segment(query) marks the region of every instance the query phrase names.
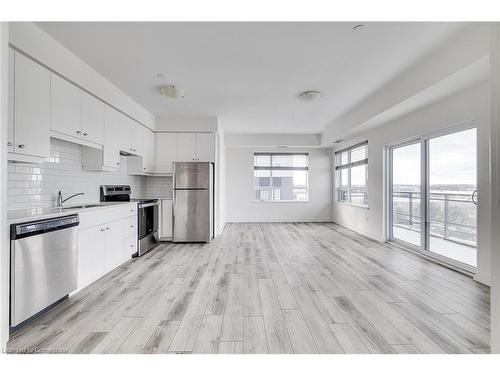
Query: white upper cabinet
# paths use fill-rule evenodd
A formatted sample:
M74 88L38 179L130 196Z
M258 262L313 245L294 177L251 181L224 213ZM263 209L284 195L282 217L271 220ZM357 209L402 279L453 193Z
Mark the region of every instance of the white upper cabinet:
M14 91L14 80L15 58L15 53L13 49L9 49L9 63L8 67L9 71L8 78L8 112L7 151L12 153L14 150Z
M82 117L81 134L85 140L99 144L104 144L105 110L105 104L101 101L93 96L85 92L82 92Z
M162 174L168 174L172 173L172 162L206 161L215 162L215 137L214 133L156 133L155 171L155 173Z
M53 73L51 73L51 130L55 131L74 137L82 138L82 93L81 89Z
M172 163L178 160L177 158L178 150L178 133L156 133L155 138L156 136L155 168L155 172L161 174L168 174L172 173Z
M123 137L124 131L123 115L111 107L106 105L105 108L105 119L104 136L103 159L103 166L111 168L118 168L120 164L120 150L121 138Z
M155 155L155 138L154 133L150 130L146 128L142 127L143 138L143 148L142 152L143 158L143 170L148 173L154 173Z
M138 138L141 142L141 147L138 151L140 154L140 156L131 156L127 157L127 168L128 174L133 175L138 175L151 174L155 172L155 138L154 133L150 130L140 125Z
M143 127L132 119L123 114L120 113L122 126L120 138L120 150L133 155L142 155L142 151L143 143L142 139L143 133L140 131Z
M15 51L14 88L14 142L13 147L15 153L24 155L45 158L50 156L50 72L43 67L21 54Z
M215 159L215 139L213 133L178 133L178 150L177 161L209 161L213 162Z
M196 133L196 153L195 157L196 161L213 162L215 161L215 138L213 133Z
M178 150L177 161L196 161L196 133L178 133Z

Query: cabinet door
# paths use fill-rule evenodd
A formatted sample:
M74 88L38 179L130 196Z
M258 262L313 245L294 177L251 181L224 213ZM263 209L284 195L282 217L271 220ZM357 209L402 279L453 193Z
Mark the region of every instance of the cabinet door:
M9 53L8 76L8 115L7 148L7 152L14 152L14 80L15 58L15 53L13 49L9 48Z
M158 133L156 135L155 161L155 173L172 173L172 163L178 160L177 156L178 150L178 133Z
M126 238L125 237L124 242L123 253L124 261L126 261L130 259L133 255L137 253L137 236L130 236Z
M96 98L86 92L82 92L82 135L84 139L99 144L103 144L104 140L105 114L105 104Z
M178 161L182 162L195 161L196 159L196 133L178 133Z
M50 72L44 68L18 52L15 52L15 79L14 83L15 89L14 95L15 115L14 119L15 135L14 149L16 153L32 156L43 157L50 157Z
M81 89L62 78L52 73L51 74L51 130L75 137L82 138L82 93Z
M215 160L215 138L213 133L196 133L196 161L212 162L216 161Z
M151 173L154 172L155 154L155 137L153 132L149 129L143 128L142 132L143 134L142 140L143 140L142 152L143 154L143 171Z
M120 129L120 113L108 106L105 106L105 119L104 134L103 157L103 167L118 168L120 164L119 145L120 140L119 138L122 133L124 128Z
M172 236L172 200L161 200L161 230L160 237L163 238L171 238Z
M120 265L123 261L123 243L124 239L123 232L123 225L118 221L114 222L108 223L105 226L105 268L106 272L108 272Z
M135 121L130 119L132 128L131 135L132 133L133 137L131 145L133 149L133 153L136 155L143 156L144 154L144 143L143 136L144 138L146 128L144 127L140 124Z
M142 155L142 142L140 137L142 136L141 129L143 127L130 118L120 113L122 128L120 142L120 150L128 153L134 155Z
M105 274L105 226L96 226L84 229L78 231L78 288L82 288L96 280Z

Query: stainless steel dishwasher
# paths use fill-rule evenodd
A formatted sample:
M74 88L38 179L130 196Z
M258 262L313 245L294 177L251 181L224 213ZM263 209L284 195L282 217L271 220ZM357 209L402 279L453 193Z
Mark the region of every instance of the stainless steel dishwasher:
M11 225L11 258L10 297L10 326L14 329L28 319L34 317L66 296L77 288L77 227L79 223L79 215L68 215L68 216Z

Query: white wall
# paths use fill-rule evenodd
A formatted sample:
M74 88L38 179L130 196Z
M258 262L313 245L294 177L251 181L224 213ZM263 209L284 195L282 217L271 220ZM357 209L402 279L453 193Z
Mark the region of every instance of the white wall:
M35 60L56 72L75 84L88 91L110 105L134 119L145 126L153 130L155 129L155 119L153 115L111 83L99 73L32 22L9 22L9 40L11 44L31 57Z
M491 189L492 193L491 208L491 223L493 230L491 234L491 243L496 245L492 246L491 265L492 284L490 296L491 296L491 353L500 354L500 250L500 148L500 24L496 23L491 29L491 88L490 92L491 96L491 144L492 148L491 153Z
M216 226L216 234L219 234L223 232L226 222L226 158L225 135L221 130L217 135L216 173L217 174L216 179Z
M175 132L218 132L218 121L217 117L211 116L179 116L174 115L166 116L156 116L156 131Z
M489 88L487 83L481 83L462 92L368 132L363 135L337 145L335 149L339 149L363 140L368 140L369 146L368 185L369 209L337 203L333 204L333 219L337 222L378 240L385 240L384 221L385 216L384 201L384 177L385 171L384 146L398 141L404 140L468 121L477 119L478 136L478 192L479 196L478 215L478 272L476 276L479 281L490 284L491 239L490 200L489 141L490 136L489 115Z
M226 147L226 212L228 222L293 222L316 221L331 221L333 191L332 190L332 154L331 149L323 148L299 148L287 149L286 152L309 152L309 202L284 202L276 203L254 202L253 171L254 152L284 152L283 148Z
M258 133L252 134L228 133L226 136L226 146L252 146L256 147L277 146L304 147L316 147L321 145L321 134L280 134L272 133L266 134Z
M10 249L9 244L7 218L7 127L8 89L7 85L8 79L8 23L4 22L0 22L0 344L2 351L6 348L9 332L9 261L10 257L9 253Z

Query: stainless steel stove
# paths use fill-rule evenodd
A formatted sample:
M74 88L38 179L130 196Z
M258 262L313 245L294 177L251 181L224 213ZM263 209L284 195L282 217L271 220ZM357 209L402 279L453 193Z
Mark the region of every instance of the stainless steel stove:
M133 202L137 202L138 206L138 253L134 256L140 256L147 252L157 245L156 239L158 232L158 215L159 199L130 199L131 189L129 185L102 185L100 188L100 198L101 202L123 202L128 201Z

